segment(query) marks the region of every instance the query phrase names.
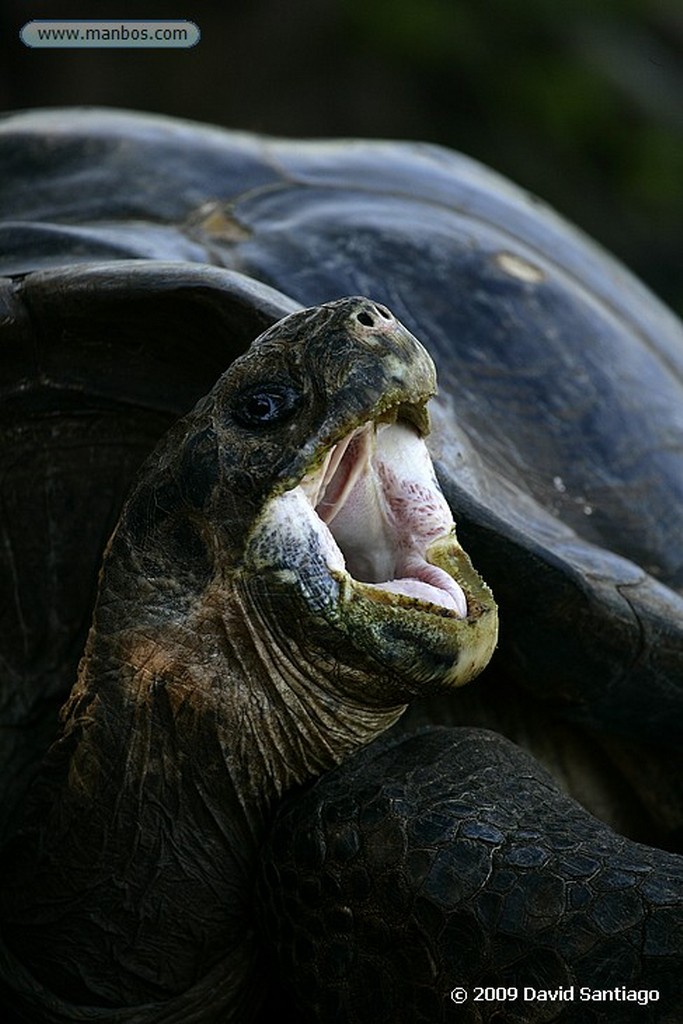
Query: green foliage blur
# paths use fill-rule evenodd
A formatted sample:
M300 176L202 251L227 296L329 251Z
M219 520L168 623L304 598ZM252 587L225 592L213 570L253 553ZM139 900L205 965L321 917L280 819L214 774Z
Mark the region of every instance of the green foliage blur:
M412 92L411 130L418 120L422 136L461 149L496 168L547 201L617 253L683 313L683 4L676 0L557 0L377 0L345 0L349 31L356 46L383 65L386 80L401 79L400 93Z

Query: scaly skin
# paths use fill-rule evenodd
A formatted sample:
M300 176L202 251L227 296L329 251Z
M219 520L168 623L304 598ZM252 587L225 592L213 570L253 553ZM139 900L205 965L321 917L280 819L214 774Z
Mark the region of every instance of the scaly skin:
M636 844L618 835L557 790L555 782L533 759L496 733L468 728L430 728L398 742L382 739L353 757L281 809L263 859L259 894L286 988L277 999L278 1010L305 1024L489 1024L677 1024L683 1011L683 865L679 856ZM449 995L457 987L467 996L456 1004Z

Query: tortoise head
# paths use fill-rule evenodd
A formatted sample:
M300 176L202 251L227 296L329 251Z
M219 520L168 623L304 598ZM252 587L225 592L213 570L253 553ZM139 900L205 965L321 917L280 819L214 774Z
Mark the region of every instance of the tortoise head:
M436 388L435 370L427 351L384 307L362 298L347 298L292 314L271 327L224 373L208 396L168 436L147 467L125 512L119 534L133 548L147 588L155 578L165 581L166 606L154 597L145 612L158 622L169 617L168 604L187 616L199 603L221 611L233 634L237 619L247 620L251 642L260 648L268 672L284 665L306 665L324 689L332 689L371 707L395 706L437 689L467 682L487 664L496 643L497 615L492 596L458 543L451 513L438 486L424 439L430 428L426 405Z

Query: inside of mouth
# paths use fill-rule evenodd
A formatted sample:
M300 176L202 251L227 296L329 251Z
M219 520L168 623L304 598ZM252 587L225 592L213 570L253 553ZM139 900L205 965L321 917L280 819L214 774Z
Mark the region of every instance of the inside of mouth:
M401 595L444 608L463 618L467 616L467 601L461 587L450 575L427 560L427 549L432 542L449 534L453 527L452 515L438 485L426 445L412 426L400 420L396 422L367 422L350 433L328 451L321 465L302 480L301 487L338 552L347 572L356 580L385 593Z

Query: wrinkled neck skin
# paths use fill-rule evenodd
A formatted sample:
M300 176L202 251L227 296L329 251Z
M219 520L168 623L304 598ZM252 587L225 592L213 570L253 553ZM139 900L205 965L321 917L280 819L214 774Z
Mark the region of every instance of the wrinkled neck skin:
M132 1006L182 997L222 962L218 972L226 992L220 1005L212 995L210 1020L249 1020L266 986L253 980L259 963L252 922L251 885L271 809L284 791L332 767L395 722L404 707L362 707L348 696L356 682L362 696L364 680L339 666L341 688L321 687L316 671L293 641L285 646L238 577L216 574L206 586L179 590L171 578L144 579L124 538L119 535L105 565L98 607L76 686L65 709L64 733L52 750L37 795L36 830L14 864L17 905L10 912L10 942L19 956L53 992L80 1003ZM35 946L47 949L48 969L44 967Z
M82 667L80 682L70 704L70 715L79 717L80 691L96 692L104 705L109 699L104 687L116 693L125 716L134 718L136 730L144 718L153 732L153 743L167 746L177 759L178 770L203 776L216 774L215 758L220 756L220 789L230 793L237 815L231 826L239 829L241 842L253 847L259 844L272 806L286 791L336 765L353 750L376 737L397 720L406 705L367 707L367 673L337 663L338 685L320 676L325 669L300 647L293 632L272 621L270 610L235 572L220 573L175 616L167 611L179 603L175 594L161 595L139 607L137 599L125 597L140 587L117 568L121 597L129 605L123 615L120 607L115 610L116 629L109 634L106 624L109 616L102 603ZM149 622L148 605L165 608L163 619Z

